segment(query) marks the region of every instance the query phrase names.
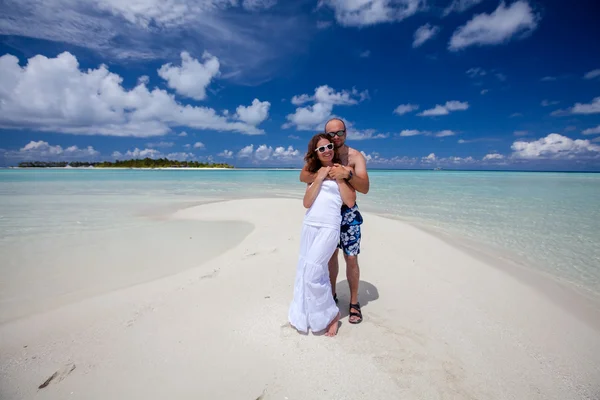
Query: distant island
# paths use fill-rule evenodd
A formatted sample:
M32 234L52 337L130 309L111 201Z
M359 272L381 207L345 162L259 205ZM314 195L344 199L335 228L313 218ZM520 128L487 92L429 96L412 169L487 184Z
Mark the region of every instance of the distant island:
M61 162L29 161L19 163L18 168L82 168L86 167L101 168L235 168L227 163L206 163L194 161L186 161L170 160L166 158L155 159L147 158L142 159L118 160L112 162L107 161L99 162L81 162L83 161Z

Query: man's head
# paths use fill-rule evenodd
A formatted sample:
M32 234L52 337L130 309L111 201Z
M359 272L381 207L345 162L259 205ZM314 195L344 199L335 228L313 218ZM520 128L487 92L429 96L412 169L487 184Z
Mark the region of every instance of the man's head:
M338 148L344 145L346 137L346 128L345 124L341 119L337 118L331 118L325 125L325 131L331 138L336 148Z

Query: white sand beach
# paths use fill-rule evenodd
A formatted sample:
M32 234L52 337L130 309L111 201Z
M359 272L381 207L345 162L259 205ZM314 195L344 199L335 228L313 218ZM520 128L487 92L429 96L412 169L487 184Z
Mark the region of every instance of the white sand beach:
M337 337L298 334L287 323L304 210L299 199L250 199L205 204L173 213L170 223L185 224L185 236L210 225L211 234L200 234L232 242L218 247L215 240L199 240L185 246L175 241L162 248L168 254L155 261L156 243L135 242L135 252L147 252L144 259L151 271L153 261L177 266L168 277L139 268L135 277L121 264L118 269L105 267L106 257L90 257L87 262L93 277L61 267L60 273L47 271L15 281L10 307L5 301L1 310L12 317L0 326L0 399L351 399L596 399L600 397L600 306L553 282L513 266L495 264L403 222L364 213L360 295L364 321L358 325L348 324L348 290L341 258L338 291L342 320ZM80 287L76 296L64 299L64 287ZM120 249L135 237L125 235L113 245ZM252 224L241 237L229 231ZM57 372L44 388L37 388ZM124 256L133 265L137 260Z

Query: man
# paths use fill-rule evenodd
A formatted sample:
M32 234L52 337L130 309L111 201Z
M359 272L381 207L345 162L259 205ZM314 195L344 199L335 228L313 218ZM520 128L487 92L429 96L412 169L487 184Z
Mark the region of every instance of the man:
M355 324L362 322L362 314L358 298L360 274L357 256L360 252L360 245L361 233L360 226L363 221L357 205L352 208L342 205L342 218L339 248L343 249L346 266L346 273L350 291L349 322ZM349 184L353 186L356 191L365 194L369 191L369 180L366 167L366 161L362 153L346 145L346 125L339 117L328 120L325 126L325 131L332 139L340 158L341 165L337 163L331 170L329 175L333 180L340 176L347 180ZM339 270L338 259L338 248L329 261L329 271L333 297L337 304L336 283ZM313 182L317 174L308 172L305 165L300 174L300 180L308 184Z

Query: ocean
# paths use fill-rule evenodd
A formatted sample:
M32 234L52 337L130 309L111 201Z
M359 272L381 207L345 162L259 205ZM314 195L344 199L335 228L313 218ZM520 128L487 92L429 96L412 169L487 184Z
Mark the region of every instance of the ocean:
M582 173L437 171L399 171L371 170L371 189L367 195L359 194L357 202L362 210L405 221L444 237L478 246L481 251L503 257L573 285L594 297L600 296L600 174ZM178 209L208 202L236 198L276 197L301 198L305 187L299 180L299 170L111 170L77 169L0 169L0 253L4 259L10 255L10 268L18 268L21 258L18 252L32 252L51 243L68 251L69 243L107 232L132 232L151 229L167 214Z

